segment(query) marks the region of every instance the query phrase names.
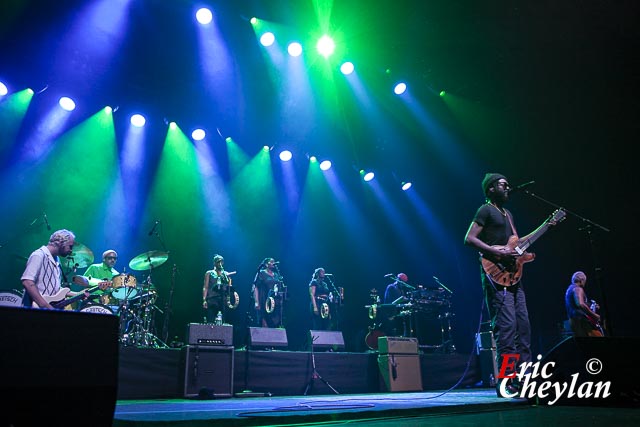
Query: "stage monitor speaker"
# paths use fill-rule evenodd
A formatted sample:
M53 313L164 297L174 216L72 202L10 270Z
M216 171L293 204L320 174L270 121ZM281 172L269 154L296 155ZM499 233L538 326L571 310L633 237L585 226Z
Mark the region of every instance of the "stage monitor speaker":
M380 354L418 354L418 340L414 337L404 337L382 336L378 338L378 349Z
M309 343L313 344L313 349L331 349L335 350L344 349L345 345L343 336L341 331L339 331L309 330Z
M191 323L187 325L186 341L188 345L203 345L226 346L233 346L233 325L217 325L206 323Z
M287 347L288 345L286 330L281 328L271 328L249 327L249 346L254 349L257 348Z
M476 335L476 349L479 355L481 350L485 350L496 349L496 344L493 332L489 331L490 332L481 332Z
M231 397L233 393L234 363L234 348L219 346L195 346L189 345L182 348L182 364L183 368L182 395L187 398L198 398L207 399L221 397Z
M0 426L50 425L59 423L68 426L112 426L117 396L119 338L118 329L118 317L110 314L104 314L11 307L0 307L0 341L4 349L0 352L0 364L2 371L0 382Z
M548 372L552 373L551 377L545 380L554 383L567 384L567 389L554 405L574 405L629 407L640 407L640 383L638 379L635 351L640 345L640 338L634 337L572 337L564 340L554 347L540 362L540 366L553 362L553 367L549 366ZM556 398L555 393L550 393L548 397L537 399L544 404L548 404ZM603 397L606 390L597 386L603 387L609 382L609 397ZM590 396L585 396L586 392L590 392ZM534 379L540 383L540 378Z
M420 364L420 360L418 355L404 355L388 354L378 356L378 362L382 383L382 388L386 391L396 392L399 391L422 391L422 380Z

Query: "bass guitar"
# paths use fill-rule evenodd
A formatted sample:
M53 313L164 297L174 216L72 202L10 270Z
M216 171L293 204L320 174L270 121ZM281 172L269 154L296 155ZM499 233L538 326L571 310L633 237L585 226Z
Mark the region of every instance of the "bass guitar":
M588 313L586 317L589 322L594 328L597 331L602 335L599 336L604 336L604 331L600 323L596 318L591 316ZM599 307L595 300L591 300L590 302L591 302L590 308L593 312L597 314L597 311Z
M100 290L100 286L96 285L83 291L77 295L66 299L66 295L70 292L70 289L66 287L61 288L56 294L52 295L44 295L42 296L47 303L51 304L53 308L58 309L63 309L67 306L85 297L85 292L92 293L96 291ZM33 308L39 308L36 302L32 303Z
M481 261L482 267L485 273L490 277L492 281L500 285L508 287L516 284L521 280L524 263L530 262L534 260L535 254L525 251L551 227L565 219L566 214L562 209L558 209L534 232L526 238L519 239L515 234L510 237L506 245L493 245L494 248L514 250L519 254L514 257L510 256L499 260L489 255L481 255Z

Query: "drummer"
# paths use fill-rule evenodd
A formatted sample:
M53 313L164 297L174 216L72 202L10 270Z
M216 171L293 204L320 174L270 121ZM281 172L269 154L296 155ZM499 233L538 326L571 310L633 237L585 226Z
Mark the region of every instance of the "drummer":
M112 249L108 249L102 253L102 262L90 265L86 270L83 275L89 279L90 283L100 281L111 281L113 277L120 274L114 267L117 261L118 255L116 251ZM95 293L99 298L101 303L105 305L116 305L117 303L111 295L112 288L110 288L105 291L98 291Z

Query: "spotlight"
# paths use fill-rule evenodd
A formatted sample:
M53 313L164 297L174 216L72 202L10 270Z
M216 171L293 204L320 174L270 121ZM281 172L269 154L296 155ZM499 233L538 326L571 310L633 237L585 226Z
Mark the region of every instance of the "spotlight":
M327 160L325 160L320 163L320 169L324 171L328 170L330 169L332 165L331 161Z
M290 161L292 157L292 153L288 150L283 150L279 155L280 160L284 162Z
M316 156L311 155L310 157L309 155L309 160L312 164L313 163L317 162L317 160Z
M200 141L204 139L206 135L205 131L202 129L196 129L192 131L192 136L193 140L198 141Z
M406 191L412 187L412 183L410 182L403 182L401 187L403 191Z
M341 72L345 75L348 75L354 72L354 67L353 63L349 62L346 62L342 64L340 68Z
M2 82L0 82L0 96L2 96L7 95L8 91L8 89L6 85Z
M275 38L274 34L270 32L265 32L260 38L260 42L263 46L267 47L272 45L274 43L275 39Z
M407 87L407 86L405 83L401 82L397 84L396 85L394 88L394 93L398 95L402 94L406 91Z
M135 114L131 116L130 121L133 126L138 127L142 127L145 125L146 121L145 117L140 114Z
M266 152L270 151L270 147L266 145L264 146L263 147L263 151L267 151Z
M255 25L254 26L258 23L258 19L256 17L252 17L250 20L251 25Z
M335 43L332 38L324 34L318 41L316 45L317 50L323 57L328 58L334 52L335 48Z
M441 96L439 97L443 97L447 94L446 93L443 89L442 91L440 91L439 95Z
M67 111L72 111L74 110L76 106L74 101L68 97L61 97L59 101L59 104L61 108Z
M375 175L373 171L366 172L363 170L361 170L360 173L363 177L364 182L368 182L374 179Z
M196 18L199 23L203 25L206 25L212 22L212 11L207 8L200 8L196 13Z
M300 43L296 42L291 42L293 43L290 43L287 50L290 55L294 57L299 57L302 53L302 47Z

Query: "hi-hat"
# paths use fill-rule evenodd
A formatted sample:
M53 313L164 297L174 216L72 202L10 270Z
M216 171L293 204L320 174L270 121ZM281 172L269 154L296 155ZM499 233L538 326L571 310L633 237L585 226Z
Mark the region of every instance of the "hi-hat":
M75 241L72 253L64 260L60 260L62 264L71 268L83 268L87 267L93 263L94 259L94 254L88 247L81 243Z
M129 267L134 270L140 271L158 267L159 266L166 262L169 256L168 252L158 251L148 251L137 256L132 259L129 263Z

